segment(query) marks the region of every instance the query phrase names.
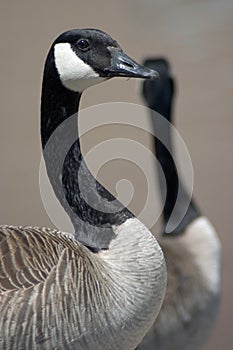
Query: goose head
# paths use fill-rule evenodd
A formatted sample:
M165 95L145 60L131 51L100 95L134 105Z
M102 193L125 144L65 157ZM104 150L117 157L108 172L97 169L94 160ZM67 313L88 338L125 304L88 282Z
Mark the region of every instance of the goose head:
M117 42L104 32L96 29L77 29L68 31L62 34L56 39L51 48L49 58L54 62L60 80L63 86L68 89L80 93L89 87L114 77L129 77L149 79L154 79L158 78L158 73L147 67L142 66L126 55Z

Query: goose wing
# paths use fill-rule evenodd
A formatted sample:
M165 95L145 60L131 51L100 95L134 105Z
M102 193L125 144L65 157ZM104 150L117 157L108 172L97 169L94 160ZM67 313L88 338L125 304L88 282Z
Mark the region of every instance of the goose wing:
M1 331L0 338L0 348L8 350L35 349L61 349L69 345L72 339L77 339L81 335L77 330L78 320L82 318L75 308L74 299L78 300L75 293L80 291L80 303L86 296L82 288L76 287L79 281L84 279L82 273L84 252L81 246L67 234L54 230L43 228L0 226L0 327Z
M59 231L47 228L23 227L1 226L0 229L0 294L11 291L15 291L32 287L46 280L49 276L53 268L57 265L63 251L67 248L75 249L75 242L67 237Z

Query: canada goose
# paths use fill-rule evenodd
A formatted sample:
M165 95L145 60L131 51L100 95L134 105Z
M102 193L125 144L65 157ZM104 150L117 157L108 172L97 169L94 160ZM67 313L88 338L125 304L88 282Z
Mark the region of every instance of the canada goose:
M0 226L0 349L78 349L95 350L112 349L134 349L150 327L159 311L163 300L166 283L166 268L162 252L159 245L147 228L116 200L105 188L95 181L98 191L109 206L115 201L121 209L113 212L103 212L100 206L96 209L87 204L79 187L78 175L79 167L85 181L87 194L95 201L95 194L89 193L93 178L82 158L77 128L77 113L81 94L88 87L113 77L132 77L153 79L157 77L157 73L136 63L124 53L115 40L105 33L94 29L70 30L59 36L53 43L46 59L42 87L41 114L41 135L44 158L49 178L56 194L70 216L75 228L75 236L50 228ZM60 169L61 153L75 134L75 141L65 158L64 164ZM74 113L70 127L67 131L65 123Z
M145 65L158 71L161 78L155 82L144 82L143 87L143 94L147 104L151 111L154 129L158 135L165 133L167 145L164 145L155 137L156 156L161 165L166 179L167 193L163 213L164 225L163 234L158 239L164 254L167 267L168 284L163 305L159 314L152 327L140 344L136 349L150 350L154 349L159 350L187 350L199 349L207 338L216 318L219 301L220 285L220 260L221 248L216 232L207 218L203 216L192 199L186 213L184 211L184 203L187 198L187 193L178 177L177 170L173 158L174 154L170 154L166 147L170 148L172 143L169 123L161 124L160 119L152 110L158 112L172 124L172 100L175 87L168 62L164 59L146 59ZM169 233L167 229L167 223L175 206L174 215L185 214L179 225ZM178 203L176 202L178 190L182 193Z

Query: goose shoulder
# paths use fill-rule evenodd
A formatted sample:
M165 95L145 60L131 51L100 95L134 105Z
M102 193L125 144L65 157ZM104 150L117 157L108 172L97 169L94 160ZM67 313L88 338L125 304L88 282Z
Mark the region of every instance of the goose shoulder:
M190 223L187 226L184 233L176 237L173 240L165 236L158 238L166 257L167 264L169 264L169 271L171 271L171 286L168 291L179 288L183 285L190 285L189 281L193 283L192 288L196 288L201 294L205 289L206 293L218 294L220 289L220 275L221 245L217 233L207 217L201 216Z
M156 271L161 278L161 282L165 282L166 270L164 258L162 251L157 241L146 227L136 218L128 220L119 226L113 227L116 237L111 243L110 247L106 250L102 250L98 253L93 253L87 248L76 240L72 234L62 232L56 229L26 226L0 226L0 269L1 273L0 280L0 292L15 291L32 287L49 279L50 275L54 268L58 268L65 255L68 260L66 261L67 265L74 260L77 262L76 271L80 271L79 266L82 263L87 270L91 271L90 266L86 263L89 261L90 265L97 264L102 265L101 269L113 274L118 271L122 272L126 272L127 279L130 274L136 272L135 276L137 281L141 278L144 279L147 275L150 280L153 293L153 283L157 285L158 294L165 289L164 283L159 284L155 277L151 279L150 273ZM65 276L65 271L63 271L63 276Z

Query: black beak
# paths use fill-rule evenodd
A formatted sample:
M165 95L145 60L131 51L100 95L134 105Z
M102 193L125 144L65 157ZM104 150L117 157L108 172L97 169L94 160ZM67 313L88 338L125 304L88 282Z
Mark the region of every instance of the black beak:
M109 67L104 70L104 74L109 77L128 77L148 79L158 79L159 77L159 73L154 70L147 67L145 67L139 64L129 57L119 48L114 47L110 47L108 48L111 53L112 58L110 67Z

